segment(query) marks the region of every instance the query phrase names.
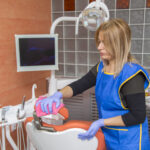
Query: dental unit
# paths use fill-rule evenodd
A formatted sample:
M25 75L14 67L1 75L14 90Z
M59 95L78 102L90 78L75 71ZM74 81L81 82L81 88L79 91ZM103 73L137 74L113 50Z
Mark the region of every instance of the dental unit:
M38 99L35 94L35 90L37 87L36 83L32 87L32 98L25 101L25 95L22 99L22 103L14 106L7 106L0 109L0 126L2 130L2 138L0 141L1 150L7 150L5 141L6 137L7 139L13 149L14 150L21 150L22 145L21 141L23 141L24 150L49 150L47 149L58 150L62 149L65 150L75 150L77 149L82 150L86 149L87 150L104 150L106 149L105 145L104 136L100 129L95 137L89 141L81 141L77 136L79 133L84 132L90 127L91 122L86 121L82 121L76 120L66 121L69 116L68 109L63 105L55 114L43 115L38 114L36 109L35 111L35 104ZM78 17L60 17L55 20L52 24L50 30L50 34L55 34L55 29L58 24L63 21L75 21L75 34L78 34L79 22L82 22L83 25L87 30L94 31L99 27L102 22L109 20L109 11L105 3L101 0L97 0L92 2L80 13ZM59 80L55 78L55 71L52 69L49 83L48 94L43 95L40 97L40 101L44 97L49 96L53 94L59 89L64 87L77 79L59 79ZM17 129L17 145L11 136L10 126L12 131ZM27 134L27 147L25 143L23 128L22 124L24 123ZM147 100L146 104L150 109L150 96L147 96L146 100Z
M34 106L36 100L35 95L35 88L37 87L35 83L32 87L32 98L29 100L25 102L25 96L23 96L22 103L14 106L7 106L0 109L0 126L2 129L2 139L0 139L0 145L2 150L6 150L5 139L5 134L8 141L14 150L21 150L21 141L23 141L24 150L25 148L26 150L24 135L22 124L25 120L27 116L28 117L33 116ZM16 130L17 128L17 144L16 144L11 136L10 132ZM9 130L11 129L11 131Z

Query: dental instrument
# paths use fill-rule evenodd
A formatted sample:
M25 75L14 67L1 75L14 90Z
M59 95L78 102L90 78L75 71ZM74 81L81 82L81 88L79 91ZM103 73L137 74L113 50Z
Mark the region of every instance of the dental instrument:
M24 118L25 116L25 112L24 108L25 102L25 97L27 96L23 96L21 107L20 109L18 108L17 114L17 118L20 119Z

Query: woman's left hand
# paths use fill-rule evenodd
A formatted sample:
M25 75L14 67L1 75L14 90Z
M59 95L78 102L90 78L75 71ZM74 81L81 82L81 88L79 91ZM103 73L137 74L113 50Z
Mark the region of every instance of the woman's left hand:
M104 119L100 119L95 121L91 124L91 125L87 132L78 134L78 138L82 140L86 140L85 139L89 140L93 138L99 129L100 128L104 126Z

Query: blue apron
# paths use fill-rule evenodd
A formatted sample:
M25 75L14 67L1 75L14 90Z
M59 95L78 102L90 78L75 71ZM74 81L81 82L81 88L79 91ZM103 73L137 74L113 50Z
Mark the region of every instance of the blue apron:
M140 72L143 72L146 78L144 86L145 90L148 87L149 83L149 77L147 72L140 65L132 63L133 64L126 63L123 68L119 75L115 77L111 74L107 74L102 71L103 67L103 63L101 62L98 67L98 72L96 81L96 85L95 92L97 105L99 113L99 118L103 118L104 119L122 115L129 112L128 108L125 107L122 102L120 95L120 90L123 85L129 80L133 77ZM127 127L117 126L106 126L102 128L103 133L104 133L107 150L150 150L150 144L148 132L148 122L147 118L146 118L144 123Z

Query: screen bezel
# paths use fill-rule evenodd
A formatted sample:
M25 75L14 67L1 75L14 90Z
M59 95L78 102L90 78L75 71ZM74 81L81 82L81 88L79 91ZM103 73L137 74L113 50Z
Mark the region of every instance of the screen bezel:
M58 34L29 34L17 35L16 33L15 37L16 51L17 68L17 72L32 71L42 71L46 70L44 71L48 70L50 71L51 70L58 70ZM55 40L55 64L53 65L45 65L29 66L21 66L20 59L20 54L19 39L21 39L22 38L54 38Z

